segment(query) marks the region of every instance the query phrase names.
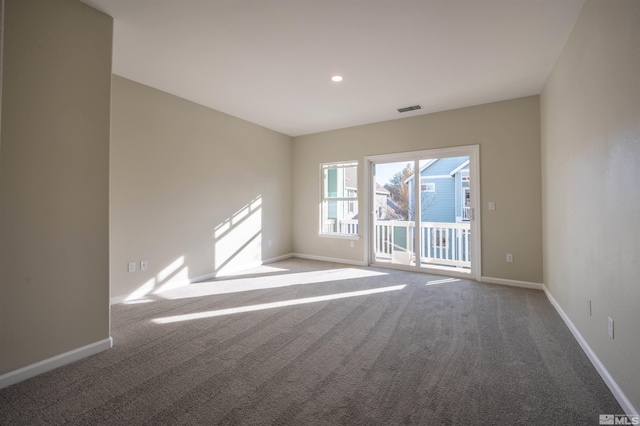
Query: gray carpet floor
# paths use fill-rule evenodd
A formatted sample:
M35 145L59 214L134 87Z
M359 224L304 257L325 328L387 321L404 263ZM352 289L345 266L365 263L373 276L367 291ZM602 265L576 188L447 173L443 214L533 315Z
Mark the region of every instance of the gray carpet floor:
M543 292L393 270L357 267L292 258L254 270L251 274L192 285L155 295L137 303L112 306L112 332L114 348L7 388L0 390L0 425L64 424L109 425L165 424L266 425L482 425L487 424L598 425L598 414L621 414L620 407L546 297Z

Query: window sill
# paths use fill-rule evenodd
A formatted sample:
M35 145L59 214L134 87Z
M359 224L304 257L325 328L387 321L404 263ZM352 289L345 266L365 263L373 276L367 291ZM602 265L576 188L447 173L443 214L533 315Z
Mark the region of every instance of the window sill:
M358 240L360 239L360 235L356 234L351 234L331 233L319 233L318 236L324 238L346 239L347 240Z

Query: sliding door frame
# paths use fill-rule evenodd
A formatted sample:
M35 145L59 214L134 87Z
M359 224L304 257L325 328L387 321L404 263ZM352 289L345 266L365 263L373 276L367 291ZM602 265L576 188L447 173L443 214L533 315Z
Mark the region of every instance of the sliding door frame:
M433 149L420 151L364 156L364 202L366 214L362 215L364 234L365 258L368 265L448 276L459 278L465 278L480 281L481 277L481 206L480 181L480 152L479 145L470 145L457 147ZM456 156L469 156L469 168L472 217L470 221L471 233L471 269L469 273L459 272L452 269L439 269L420 266L420 262L416 261L414 265L405 265L375 262L375 251L373 247L375 231L374 227L375 201L371 191L375 186L374 176L375 164L405 161L411 161L418 165L420 160ZM422 247L417 243L419 231L414 233L414 249L416 258L420 259ZM420 178L413 179L414 194L420 194ZM416 224L415 229L419 230L420 214L415 214ZM417 201L420 197L414 197Z

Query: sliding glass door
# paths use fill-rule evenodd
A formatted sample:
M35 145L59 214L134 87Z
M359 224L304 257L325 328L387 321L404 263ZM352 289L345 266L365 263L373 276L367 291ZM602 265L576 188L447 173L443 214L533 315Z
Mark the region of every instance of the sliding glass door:
M478 146L471 146L391 155L367 157L370 173L370 188L368 200L371 213L369 231L369 263L380 265L392 265L455 275L464 274L479 278L479 225L474 214L479 197Z
M414 166L414 161L386 162L382 161L373 164L373 174L374 180L371 197L373 208L373 250L375 262L405 265L415 265L416 257L414 249L415 231L414 222L410 220L415 209L408 187L405 181L413 176Z

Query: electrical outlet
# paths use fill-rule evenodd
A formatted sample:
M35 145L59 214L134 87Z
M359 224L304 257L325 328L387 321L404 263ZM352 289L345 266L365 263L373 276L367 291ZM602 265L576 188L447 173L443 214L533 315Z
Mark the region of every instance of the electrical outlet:
M140 263L140 270L146 270L148 266L148 264L147 260L141 260Z
M354 245L354 241L350 241L350 247L353 248L354 248L355 244Z
M135 272L136 270L136 262L129 262L128 265L128 272Z
M608 327L607 332L609 337L614 338L614 320L610 317L608 317Z
M495 202L489 202L488 204L488 208L491 212L492 211L496 209L496 205Z
M513 262L513 254L506 254L506 262L511 263Z

